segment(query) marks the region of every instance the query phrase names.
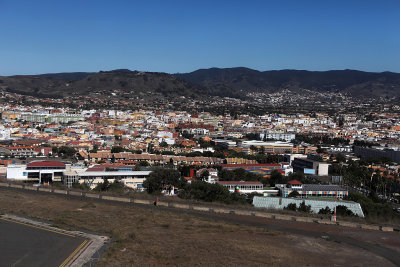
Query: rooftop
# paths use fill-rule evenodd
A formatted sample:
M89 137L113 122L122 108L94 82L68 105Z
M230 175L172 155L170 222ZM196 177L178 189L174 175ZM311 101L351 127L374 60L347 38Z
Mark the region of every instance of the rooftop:
M28 162L27 167L65 167L65 163L56 161L33 161L29 163Z

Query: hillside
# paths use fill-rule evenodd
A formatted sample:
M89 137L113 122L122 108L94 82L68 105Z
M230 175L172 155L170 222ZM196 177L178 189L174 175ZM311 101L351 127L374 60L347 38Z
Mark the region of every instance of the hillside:
M262 72L246 68L228 68L224 69L214 68L209 69L201 69L190 73L182 74L176 74L175 76L190 82L202 85L211 89L215 92L228 91L237 91L241 90L250 91L273 92L283 89L297 90L300 89L307 89L311 90L349 93L354 96L359 96L374 97L379 96L400 97L400 74L388 72L379 73L365 72L353 70L315 71L293 70L266 71Z
M115 70L113 71L103 71L96 73L66 73L52 74L0 77L0 89L11 92L42 97L60 97L79 94L86 95L96 92L113 92L117 94L121 94L134 96L143 93L151 93L165 97L188 96L196 97L205 90L199 85L194 85L171 75L164 73L141 72L137 71L121 70Z
M124 69L109 71L102 71L95 73L78 72L35 75L0 76L0 89L10 92L41 97L54 97L59 98L70 95L88 95L92 93L101 93L105 96L116 95L121 95L133 97L139 96L143 98L147 97L172 98L180 96L188 96L199 98L210 95L226 96L238 98L246 97L242 92L262 92L269 93L287 89L300 92L304 89L322 92L339 92L349 94L358 97L400 97L400 74L388 72L379 73L365 72L353 70L315 71L293 70L266 71L262 72L246 68L228 68L224 69L213 68L209 69L201 69L190 73L180 74L174 74L132 71Z

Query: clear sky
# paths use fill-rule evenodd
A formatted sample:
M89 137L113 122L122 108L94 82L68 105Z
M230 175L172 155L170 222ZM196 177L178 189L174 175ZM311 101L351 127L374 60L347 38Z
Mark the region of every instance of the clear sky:
M128 68L132 70L157 71L172 73L193 71L200 68L241 66L262 70L285 69L326 70L337 69L354 69L379 72L384 71L400 72L400 0L278 0L274 1L262 0L107 0L0 0L0 75L110 70L120 68Z

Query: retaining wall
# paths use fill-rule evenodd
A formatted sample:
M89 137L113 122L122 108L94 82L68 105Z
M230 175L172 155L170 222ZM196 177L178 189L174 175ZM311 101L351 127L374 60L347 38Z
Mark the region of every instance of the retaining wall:
M328 201L320 200L298 199L290 198L268 197L253 197L253 204L255 207L262 208L282 210L283 208L288 206L288 205L293 203L297 205L297 207L304 201L306 205L310 205L312 212L318 214L319 210L328 207L332 210L337 206L341 205L345 206L355 214L360 217L365 217L361 207L359 203L354 202L350 201Z

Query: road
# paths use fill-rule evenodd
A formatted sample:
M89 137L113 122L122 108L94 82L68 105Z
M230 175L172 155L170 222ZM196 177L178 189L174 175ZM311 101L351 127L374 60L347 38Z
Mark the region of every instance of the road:
M74 253L78 251L81 246L87 241L82 238L71 235L53 231L47 229L12 221L4 218L0 218L0 235L1 239L0 246L0 266L63 266Z

